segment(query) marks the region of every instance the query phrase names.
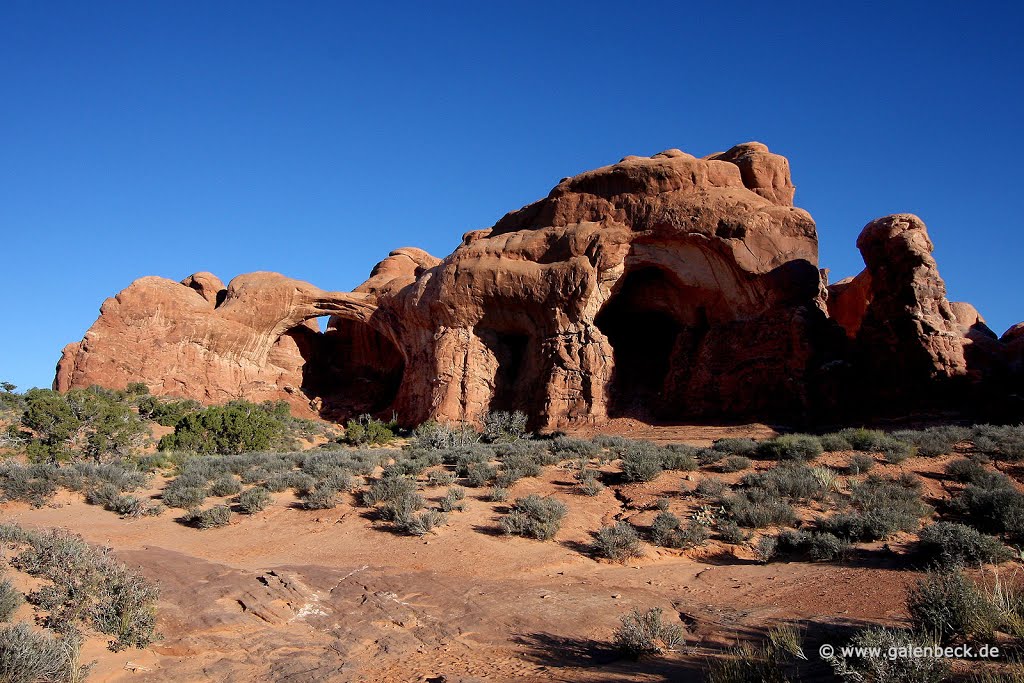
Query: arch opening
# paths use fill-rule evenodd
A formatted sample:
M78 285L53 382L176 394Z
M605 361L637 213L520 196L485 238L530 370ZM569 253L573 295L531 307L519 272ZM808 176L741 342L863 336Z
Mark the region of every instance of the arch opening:
M709 310L715 305L716 295L704 289L680 284L661 268L646 266L627 271L595 320L596 325L608 339L613 351L614 367L607 395L609 417L633 417L644 420L672 420L687 415L688 385L710 325Z
M295 339L303 359L301 390L323 418L341 422L365 413L391 418L388 412L395 400L405 369L404 358L395 343L366 323L337 316L330 316L325 327L316 318L288 332Z

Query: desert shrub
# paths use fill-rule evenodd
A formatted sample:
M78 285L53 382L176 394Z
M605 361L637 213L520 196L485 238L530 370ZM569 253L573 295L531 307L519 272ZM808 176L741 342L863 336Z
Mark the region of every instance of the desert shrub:
M696 456L698 449L684 444L672 444L660 449L661 453L662 466L665 470L676 471L691 471L697 469L698 463Z
M335 508L339 504L338 490L329 486L324 487L317 485L299 494L302 507L307 510L322 510Z
M974 428L972 439L976 450L994 459L1009 461L1018 461L1024 458L1024 425L1005 426L979 425Z
M12 461L0 462L0 492L4 501L19 501L28 503L37 508L41 507L47 503L56 492L60 484L60 470L56 465L40 463L24 465Z
M842 437L850 446L854 450L865 452L880 452L890 438L886 433L878 430L873 430L862 428L850 428L839 431L838 436Z
M396 497L387 499L380 508L380 514L385 519L394 522L396 527L403 528L409 524L416 512L422 509L425 505L425 499L420 495L413 492L404 492Z
M257 405L244 400L235 400L224 405L208 406L197 412L186 414L175 424L175 433L164 436L159 443L160 450L186 450L201 453L216 453L227 454L266 450L272 447L285 445L289 442L287 423L287 404L283 408L274 404Z
M819 440L825 452L836 452L852 450L852 446L846 438L840 434L836 433L829 433L820 436Z
M858 452L851 456L846 470L853 475L857 475L866 473L874 467L875 463L874 457L866 453Z
M214 480L210 485L209 491L211 496L220 497L235 495L241 491L241 483L232 476L228 475Z
M774 496L780 496L797 500L822 498L828 490L828 484L827 477L820 473L818 468L810 468L805 465L796 463L785 463L764 471L749 473L743 477L741 484L748 489L760 489Z
M155 638L155 608L158 596L158 588L135 571L114 560L107 549L90 545L77 536L65 531L28 532L9 525L0 532L5 541L28 546L11 561L13 565L29 574L47 580L45 584L27 596L30 602L48 613L44 623L66 629L81 621L86 621L101 632L115 637L107 646L114 651L148 645Z
M23 595L18 591L14 587L8 579L2 579L0 582L0 622L6 622L10 620L13 615L24 601Z
M757 559L762 563L767 563L771 561L776 554L778 546L778 540L776 536L766 535L760 537L757 542L752 548Z
M612 525L605 526L596 532L592 546L594 552L597 556L617 561L623 561L630 558L642 556L640 538L635 528L627 522L621 520Z
M949 501L950 510L963 516L970 525L984 532L997 534L1006 533L1019 538L1024 532L1024 495L1015 489L1009 479L1000 473L989 473L978 477L979 483L969 485L958 495Z
M970 429L956 426L942 426L940 427L931 427L920 430L900 430L892 433L892 437L913 447L916 454L925 457L933 457L945 455L953 452L956 444L969 438L972 433Z
M397 476L383 477L374 482L368 490L363 492L362 499L364 505L372 506L382 502L393 501L404 495L414 493L416 489L416 483L407 477Z
M729 544L738 545L745 543L749 540L750 536L749 532L740 527L734 520L724 520L719 522L717 527L721 540Z
M605 448L615 450L630 444L630 440L619 435L610 435L600 434L592 437L591 441L600 448Z
M272 499L269 491L265 488L257 486L246 490L239 494L237 501L239 507L242 512L246 514L254 514L263 511L270 503Z
M958 639L991 641L997 628L1001 627L1001 614L997 606L987 599L985 593L959 570L930 571L908 591L906 603L914 629L921 633L926 633L945 643Z
M613 637L615 646L624 655L637 659L645 655L659 653L665 650L676 650L682 643L686 632L681 625L665 622L661 608L653 608L645 611L634 609L628 614L620 617L621 625L614 633Z
M983 563L997 563L1010 558L1010 551L995 537L985 535L970 527L962 524L946 522L937 522L926 527L919 533L918 553L924 561L946 566L959 566Z
M467 423L463 423L455 425L441 424L434 421L428 421L421 424L414 430L412 442L414 447L426 449L441 450L464 447L477 443L480 439L480 434Z
M410 534L417 536L423 536L447 522L447 516L442 512L435 510L428 510L412 516L407 521L398 527Z
M542 468L535 458L528 454L520 453L513 453L503 457L501 461L501 468L496 478L498 485L507 487L524 478L531 477L536 477L541 474Z
M432 487L449 486L455 482L456 478L454 474L445 470L431 470L427 476L427 484Z
M192 509L183 516L182 521L186 524L199 529L209 529L223 527L229 525L231 517L230 508L224 505L220 505L209 508L203 509Z
M503 411L485 413L482 420L483 426L483 439L490 443L514 441L525 437L528 418L522 411L516 411L511 413Z
M889 463L898 465L917 453L914 446L894 438L889 438L882 446L880 451Z
M734 493L720 499L720 503L730 517L741 527L754 528L762 528L770 526L787 526L793 524L796 520L796 514L791 504L778 494L765 489L753 488Z
M650 530L652 542L658 546L677 549L690 548L702 545L710 538L711 533L707 525L692 519L685 527L678 517L667 511L661 511L654 519Z
M450 487L440 502L440 509L444 512L461 511L464 509L465 489L458 487Z
M713 450L729 455L751 456L758 450L758 444L755 440L748 438L723 438L715 441L712 446Z
M517 499L511 511L500 519L501 529L508 535L518 535L543 540L547 540L553 537L558 531L567 512L566 505L553 498L545 498L532 494L523 498Z
M716 497L722 494L727 488L726 484L720 479L713 477L703 477L697 484L694 490L695 494L705 497Z
M807 660L802 648L802 636L795 627L784 625L770 630L764 643L756 647L746 643L733 648L723 657L707 663L705 679L706 683L788 683L799 680L798 676L791 675L790 671L797 660Z
M344 440L351 445L383 444L388 443L394 439L396 426L394 422L386 423L369 415L363 414L357 419L351 419L346 422Z
M817 520L817 526L821 530L851 541L871 541L887 539L898 531L914 531L919 527L920 518L931 510L921 499L920 481L910 477L891 478L869 475L863 482L853 485L851 499L855 512L839 514L829 518Z
M946 474L957 481L964 483L981 483L989 472L980 461L973 458L959 458L948 463L945 468Z
M725 452L711 448L701 448L696 451L695 456L699 466L709 466L714 465L722 461L727 455Z
M31 389L24 394L25 408L21 418L21 425L34 433L27 450L30 456L38 459L55 460L65 458L75 451L98 461L108 455L123 457L129 455L142 443L145 427L122 393L95 387L75 389L63 393L42 389Z
M171 482L163 491L161 495L164 504L173 508L191 509L202 505L206 498L207 494L204 487L178 484L180 478Z
M831 533L819 531L789 530L784 530L777 537L777 553L805 556L814 561L836 561L845 558L851 547L849 541L840 538Z
M496 467L488 463L473 463L468 466L465 476L467 485L471 487L480 487L485 486L498 479L498 471ZM503 478L504 484L497 484L504 488L509 486L511 482L507 481L513 477L511 471L507 476Z
M601 453L601 448L592 441L565 436L560 436L553 439L550 443L550 450L560 456L561 459L578 458L591 458L596 457Z
M823 446L817 437L803 434L787 434L773 439L761 442L758 446L756 452L757 457L774 460L795 460L802 461L811 460L823 454Z
M507 501L508 491L504 488L495 486L495 487L490 488L486 494L486 500L490 502L495 502L499 503Z
M87 676L89 668L80 664L79 660L82 637L71 629L59 636L50 631L36 631L26 621L11 625L0 626L0 681L7 683L77 683Z
M727 457L721 462L719 466L722 472L729 473L741 471L750 468L752 464L752 462L749 458L744 456L733 455Z
M188 414L199 412L203 408L199 402L191 399L180 400L160 398L153 396L146 396L138 401L137 406L139 416L156 422L161 425L171 427L175 426L179 420Z
M577 488L583 495L592 496L598 495L605 487L603 483L599 480L597 472L593 470L581 470L576 477L578 481Z
M905 630L880 627L870 627L856 632L847 645L850 657L842 657L843 649L826 660L839 680L851 683L940 683L948 679L949 665L946 659L928 656L921 657L891 656L889 652L898 653L901 649L936 646L928 637ZM881 656L872 656L865 653L881 652Z
M662 455L658 446L645 442L634 442L620 450L621 466L624 479L629 482L646 482L651 481L658 477L663 471Z

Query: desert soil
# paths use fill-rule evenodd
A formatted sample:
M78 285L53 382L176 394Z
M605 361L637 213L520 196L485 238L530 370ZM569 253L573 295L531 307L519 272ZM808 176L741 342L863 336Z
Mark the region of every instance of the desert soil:
M350 497L334 511L299 510L290 494L276 494L273 506L251 518L236 514L230 527L201 531L177 523L181 511L171 510L159 517L125 520L64 491L47 507L35 510L21 503L0 506L0 518L30 527L66 527L95 543L111 546L121 559L160 583L159 630L163 638L148 649L110 653L99 638L88 641L84 659L98 661L89 681L604 681L698 680L706 661L742 639L756 638L777 622L796 622L804 628L809 656L814 659L819 642L838 641L846 630L869 623L897 623L904 619L903 591L918 575L900 562L901 539L860 549L844 564L796 562L757 563L748 549L712 542L704 548L683 552L645 546L645 557L622 564L594 559L587 551L594 530L619 518L648 525L657 497L670 497L673 512L686 515L695 503L679 494L693 487L702 474L667 472L651 483L608 488L593 498L575 493L570 471L548 466L541 477L517 482L509 499L531 493L552 494L569 505L567 520L553 542L501 536L496 521L508 505L481 501L482 489L467 489L467 511L450 515L448 525L426 538L396 535ZM636 662L619 658L608 645L621 616L636 608L660 607L687 627L686 645L679 651ZM703 444L724 436L772 436L769 427L653 427L623 424L616 431L630 437ZM939 473L948 459L914 459L901 466L922 473L930 497L945 496ZM440 499L443 487L425 490L429 499ZM844 462L843 453L824 457L827 464ZM876 471L898 474L901 468L885 464Z

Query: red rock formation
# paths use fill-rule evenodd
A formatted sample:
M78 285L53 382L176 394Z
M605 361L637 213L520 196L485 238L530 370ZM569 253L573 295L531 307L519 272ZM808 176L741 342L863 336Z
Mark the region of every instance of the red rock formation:
M820 406L822 396L836 396L837 366L924 383L966 374L967 331L984 326L979 315L947 303L922 222L906 214L869 223L858 242L867 264L865 274L825 289L817 264L817 237L812 217L794 205L788 161L756 142L701 159L677 150L634 158L563 180L543 199L506 215L490 229L468 232L454 253L442 260L412 248L395 250L351 293L329 292L267 272L238 277L225 289L216 277L202 272L180 282L144 277L107 302L83 341L68 346L58 367L56 388L145 381L153 391L205 400L286 398L301 412L341 417L363 411L395 411L402 421L478 419L487 410L525 410L539 427L626 414L655 420L699 417L798 417ZM321 334L309 319L331 314L328 331Z

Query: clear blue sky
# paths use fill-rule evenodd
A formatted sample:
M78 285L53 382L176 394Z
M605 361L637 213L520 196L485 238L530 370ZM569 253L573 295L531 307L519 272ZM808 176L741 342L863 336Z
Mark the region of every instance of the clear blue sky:
M206 269L226 280L242 272L272 269L328 289L351 289L392 248L411 244L445 256L466 230L489 226L504 213L544 195L562 177L638 154L678 147L700 156L749 140L760 140L791 159L798 202L818 220L822 264L838 279L863 268L853 242L867 220L894 212L917 212L929 226L951 298L975 303L998 333L1024 318L1020 269L1024 248L1019 142L1024 136L1022 4L1014 2L795 3L693 2L382 3L302 2L41 2L6 0L0 8L0 230L6 285L0 294L0 375L22 386L49 385L62 345L81 338L104 299L147 273L176 279Z

